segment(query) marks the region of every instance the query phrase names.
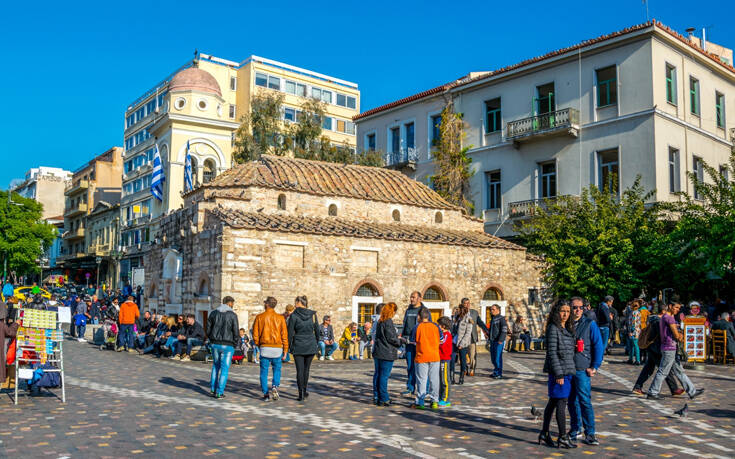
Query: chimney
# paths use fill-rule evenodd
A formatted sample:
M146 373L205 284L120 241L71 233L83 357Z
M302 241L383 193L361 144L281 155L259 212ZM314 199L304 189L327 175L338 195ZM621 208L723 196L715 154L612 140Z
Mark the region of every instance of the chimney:
M695 30L695 28L694 27L690 27L686 29L688 39L691 41L692 41L693 33Z
M704 51L706 51L706 28L703 28L702 31L702 46L701 46Z

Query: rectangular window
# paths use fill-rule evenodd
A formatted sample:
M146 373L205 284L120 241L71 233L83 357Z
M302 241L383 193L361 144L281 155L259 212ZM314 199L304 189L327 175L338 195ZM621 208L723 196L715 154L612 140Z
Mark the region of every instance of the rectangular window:
M280 90L280 78L273 76L269 75L268 78L268 88L276 90Z
M268 83L268 77L266 74L262 73L256 72L255 77L255 85L263 87L267 87Z
M699 116L700 114L700 108L699 85L699 81L691 76L690 79L690 110L692 114Z
M716 127L725 129L725 98L723 94L716 92L715 97L716 119Z
M617 104L617 93L616 70L616 66L612 66L596 70L597 88L597 107L603 107Z
M727 165L721 165L719 169L720 176L724 179L724 180L729 182L729 169Z
M284 120L291 122L295 122L296 120L296 116L295 109L291 108L285 108L284 111Z
M394 153L398 153L400 150L400 129L399 127L395 127L390 129L391 139L391 152Z
M291 94L296 94L296 82L288 80L286 80L284 85L285 89L285 92Z
M555 103L554 82L543 85L537 87L536 110L536 114L541 114L550 113L555 111Z
M345 121L341 120L336 120L336 130L339 132L344 132L345 128Z
M679 160L679 150L671 147L669 147L669 156L668 160L669 168L669 185L670 193L675 193L680 191L680 183Z
M230 79L230 90L234 90L233 91L237 89L237 77L233 76L231 76Z
M346 121L345 124L345 133L352 135L356 134L355 133L355 125L354 123L350 121Z
M337 93L336 98L336 105L354 109L356 108L356 98L351 96L346 95Z
M666 63L666 98L668 102L674 105L677 105L677 94L676 85L677 81L676 76L676 67Z
M500 132L502 130L501 115L501 98L496 98L485 102L486 120L485 118L486 128L486 133Z
M703 162L702 158L693 155L693 173L696 179L696 181L701 183L704 182L704 173ZM698 200L702 198L701 194L698 191L695 185L693 194L694 198Z
M231 119L235 119L236 117L236 105L229 105L229 116Z
M441 115L435 115L430 117L431 123L431 145L433 146L438 143L440 139L441 119Z
M486 180L486 209L499 209L501 204L501 173L498 169L498 171L485 172Z
M133 164L132 160L128 160L130 161L126 161L124 165L124 173L126 174L133 170Z
M333 128L333 118L325 116L322 121L322 128L326 130L332 130Z
M618 194L619 172L618 150L616 149L609 150L598 152L598 161L599 167L598 172L599 184L599 190L613 194Z
M326 90L315 87L312 87L312 97L322 101L331 105L332 101L332 95L331 91Z
M540 164L540 198L552 198L557 196L557 187L556 164L555 162L546 163Z
M369 151L375 151L376 149L376 134L372 133L374 134L368 134L367 137L367 142L366 149Z
M407 123L405 126L406 136L406 147L409 148L414 148L415 146L415 133L414 124L412 121L411 123Z

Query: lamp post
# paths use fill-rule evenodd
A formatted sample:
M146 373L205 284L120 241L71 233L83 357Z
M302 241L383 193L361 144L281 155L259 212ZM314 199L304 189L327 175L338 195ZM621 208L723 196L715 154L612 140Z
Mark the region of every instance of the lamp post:
M96 290L96 291L98 298L101 297L100 287L99 286L100 266L102 259L102 257L98 256L96 258L97 269Z

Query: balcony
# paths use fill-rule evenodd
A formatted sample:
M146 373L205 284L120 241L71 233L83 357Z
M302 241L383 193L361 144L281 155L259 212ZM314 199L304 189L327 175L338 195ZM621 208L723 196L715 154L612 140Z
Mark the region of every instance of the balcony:
M576 199L577 196L567 195L549 198L535 199L512 202L508 204L508 214L509 218L527 218L532 217L537 214L539 209L542 209L546 210L550 204L554 203L561 198L569 198Z
M110 255L111 249L110 244L98 244L94 245L90 245L87 251L89 255L103 257Z
M73 207L67 208L64 214L64 217L74 217L78 215L86 214L88 210L88 205L84 203L80 203Z
M485 223L496 223L501 222L504 216L502 208L496 208L494 209L487 209L483 210L483 219Z
M64 264L65 262L69 262L75 259L83 258L87 256L85 253L69 253L71 254L67 254L59 256L56 260L57 264Z
M385 167L393 169L407 169L416 170L416 164L419 158L419 151L415 148L405 148L407 149L402 149L398 152L387 153L385 157Z
M89 187L89 180L81 180L79 182L73 183L65 189L64 195L68 196L72 196L77 194L83 191L86 191Z
M78 228L75 230L66 231L63 235L63 239L68 240L83 239L85 235L85 229L83 228Z
M507 139L513 141L516 146L523 141L550 136L566 135L577 137L580 129L579 122L579 111L570 107L552 112L538 115L513 121L507 123Z

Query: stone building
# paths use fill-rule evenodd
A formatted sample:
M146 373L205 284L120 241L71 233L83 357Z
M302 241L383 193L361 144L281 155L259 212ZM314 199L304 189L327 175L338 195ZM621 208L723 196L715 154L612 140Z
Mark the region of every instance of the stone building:
M184 195L184 208L164 217L146 263L146 293L149 307L163 313L195 312L202 322L223 296L233 295L241 322L251 324L267 295L279 299L279 312L298 295L306 295L319 316L330 313L337 333L351 321L365 322L378 302L395 302L400 306L396 321L400 322L411 291L419 290L435 317L449 314L465 295L485 318L489 305L496 303L537 320L539 311L527 301L529 292L540 289L539 262L522 247L483 232L483 221L469 216L424 185L394 170L267 156L260 160L237 166Z

